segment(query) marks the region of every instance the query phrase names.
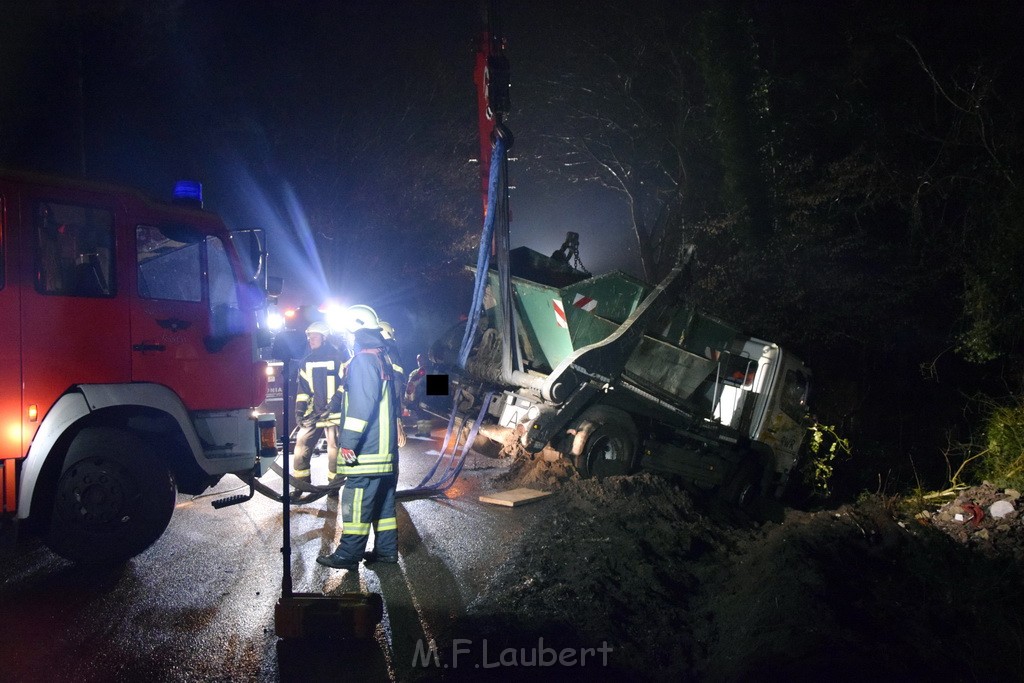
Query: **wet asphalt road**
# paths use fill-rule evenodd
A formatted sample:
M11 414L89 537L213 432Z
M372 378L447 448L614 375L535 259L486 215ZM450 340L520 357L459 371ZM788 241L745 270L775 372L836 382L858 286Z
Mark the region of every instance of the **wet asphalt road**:
M0 681L242 681L415 680L426 673L414 658L433 639L472 638L474 634L454 633L452 623L484 586L489 575L508 556L525 527L552 504L554 496L516 509L479 503L480 494L494 491L490 481L507 463L470 452L461 477L444 496L401 500L398 507L399 565L361 565L358 572L337 571L315 564L316 556L333 551L340 534L337 499L324 498L291 511L293 591L335 595L358 590L382 594L385 617L372 640L338 643L327 640L289 641L276 637L273 612L282 592L282 505L258 494L249 502L215 511L210 500L246 491L235 477L227 477L214 489L199 497L180 496L168 530L150 549L115 571L86 571L60 558L30 538L0 544ZM399 490L413 488L436 460L440 439L411 439L402 453ZM326 481L324 456L313 459L314 482ZM280 479L269 473L262 481L280 491Z

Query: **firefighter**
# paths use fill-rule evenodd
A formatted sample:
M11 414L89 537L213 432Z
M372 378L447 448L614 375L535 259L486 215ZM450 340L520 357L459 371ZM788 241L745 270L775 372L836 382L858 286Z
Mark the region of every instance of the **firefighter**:
M348 308L346 328L354 337L354 354L346 369L343 415L338 462L338 473L347 477L341 501L343 530L339 547L331 554L318 557L317 563L336 569L355 569L360 561L397 563L397 535L395 509L398 456L397 412L399 408L394 370L388 355L379 319L369 306L358 305ZM364 555L371 528L375 535L374 550Z
M421 353L416 356L417 367L410 373L406 382L403 402L405 407L404 413L414 416L418 416L421 410L420 404L425 394L425 379L429 371L428 361L426 356Z
M307 484L311 483L310 463L316 445L320 438L326 438L328 461L328 478L329 484L336 476L340 412L329 407L339 405L340 401L335 395L342 390L342 369L345 358L343 353L328 342L330 329L325 322L315 321L307 327L306 334L310 350L302 361L297 377L295 414L297 427L292 476L297 480Z

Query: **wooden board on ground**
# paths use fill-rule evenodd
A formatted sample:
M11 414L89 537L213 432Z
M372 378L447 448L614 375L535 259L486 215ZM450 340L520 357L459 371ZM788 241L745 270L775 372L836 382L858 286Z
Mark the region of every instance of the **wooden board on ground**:
M549 491L542 491L526 488L518 488L511 490L494 494L482 495L478 498L481 502L513 507L536 501L553 493Z

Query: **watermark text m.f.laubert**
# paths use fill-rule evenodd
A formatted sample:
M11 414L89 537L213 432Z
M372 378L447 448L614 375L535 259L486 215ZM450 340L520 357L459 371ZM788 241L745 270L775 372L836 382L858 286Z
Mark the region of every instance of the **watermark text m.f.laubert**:
M434 641L417 640L412 663L413 667L457 668L462 667L484 668L515 667L608 667L608 656L614 649L604 641L598 647L572 647L556 648L545 645L543 637L539 637L536 645L521 647L490 648L486 638L477 642L470 639L452 639L450 657L444 660Z

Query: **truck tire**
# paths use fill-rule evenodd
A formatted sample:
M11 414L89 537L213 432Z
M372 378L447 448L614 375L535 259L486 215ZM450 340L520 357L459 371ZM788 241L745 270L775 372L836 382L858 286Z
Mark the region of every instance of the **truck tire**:
M623 411L603 406L597 406L585 411L577 424L577 433L585 437L583 445L578 455L574 457L574 464L583 475L600 478L611 476L630 474L635 468L639 439L635 425L631 417Z
M137 436L125 431L108 428L92 428L80 433L70 446L62 473L57 483L50 525L44 540L53 551L72 561L89 564L108 564L122 562L142 552L160 537L166 528L173 512L176 494L174 478L167 466Z
M751 459L741 462L729 482L722 487L720 495L728 503L744 510L748 510L761 494L761 483L763 471L759 463Z

